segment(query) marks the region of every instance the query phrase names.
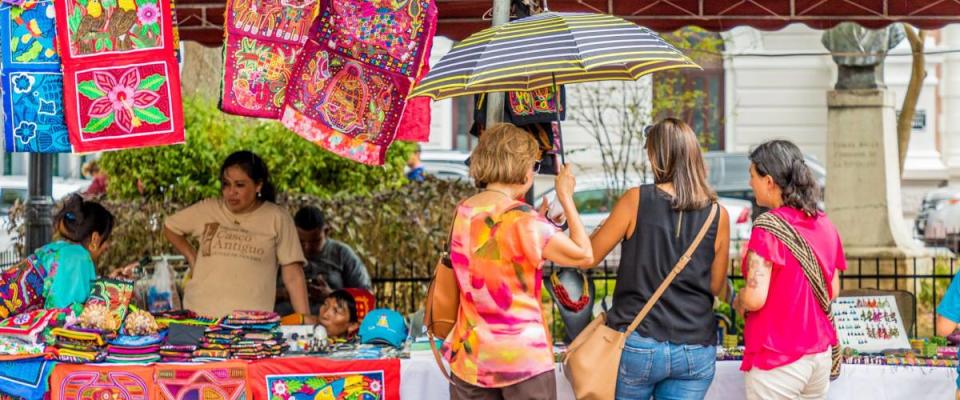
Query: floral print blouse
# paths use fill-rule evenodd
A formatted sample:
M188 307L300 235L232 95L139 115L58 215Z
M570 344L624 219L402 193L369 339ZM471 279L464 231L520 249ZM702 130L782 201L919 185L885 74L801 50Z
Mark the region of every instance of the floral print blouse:
M452 234L451 249L451 261L460 290L460 309L456 325L444 344L445 354L455 375L469 384L491 388L508 386L554 369L553 348L545 328L541 300L543 252L550 238L559 231L525 203L505 199L495 204L471 207L463 205L459 206Z

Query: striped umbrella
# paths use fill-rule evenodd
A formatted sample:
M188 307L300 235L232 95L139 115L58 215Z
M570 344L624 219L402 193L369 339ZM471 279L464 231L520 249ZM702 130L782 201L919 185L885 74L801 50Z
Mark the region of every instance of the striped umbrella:
M507 91L529 91L551 86L592 81L621 80L635 80L646 74L662 70L700 67L650 30L614 16L603 14L545 12L478 32L459 43L435 65L411 92L410 97L428 96L436 100L475 93Z

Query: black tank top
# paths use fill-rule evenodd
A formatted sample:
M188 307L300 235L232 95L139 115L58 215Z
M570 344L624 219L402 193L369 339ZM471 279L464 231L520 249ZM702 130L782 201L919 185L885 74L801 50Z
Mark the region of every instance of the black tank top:
M621 258L612 307L608 315L608 325L615 329L626 329L639 313L646 301L656 290L694 239L709 215L710 206L694 211L676 211L671 208L671 195L651 185L642 185L640 189L640 202L634 235L621 243ZM674 280L637 329L639 335L677 344L695 344L710 345L715 343L715 318L713 312L713 295L710 288L711 268L715 253L714 248L720 216L717 216L687 265Z

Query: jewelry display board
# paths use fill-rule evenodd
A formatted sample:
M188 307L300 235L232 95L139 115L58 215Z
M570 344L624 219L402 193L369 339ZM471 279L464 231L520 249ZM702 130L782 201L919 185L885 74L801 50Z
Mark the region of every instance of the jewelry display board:
M842 297L835 300L832 309L838 334L838 339L842 347L849 347L861 353L878 353L888 350L910 350L910 345L907 332L904 327L903 320L898 310L895 296L859 296L857 297Z

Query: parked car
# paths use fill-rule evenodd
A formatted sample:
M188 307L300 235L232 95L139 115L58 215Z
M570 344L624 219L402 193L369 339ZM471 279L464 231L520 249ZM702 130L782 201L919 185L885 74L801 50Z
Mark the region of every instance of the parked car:
M28 198L28 177L21 175L16 175L12 176L0 176L0 252L12 249L14 244L13 237L8 233L9 221L8 215L11 207L18 201L22 203L26 202ZM52 191L52 196L55 201L59 201L69 194L86 189L92 181L88 180L55 178L53 182Z
M745 153L735 153L716 151L704 153L704 158L708 174L708 181L720 197L740 199L750 201L753 205L751 220L766 210L756 204L753 191L749 184L750 177L749 170L749 155ZM826 183L826 168L813 157L805 154L805 160L822 190ZM821 200L821 210L823 205Z
M588 233L592 232L606 220L620 196L617 194L611 197L611 192L607 190L608 185L605 179L597 177L578 178L573 199ZM739 257L740 247L738 243L749 239L752 228L752 221L751 216L753 208L751 201L727 197L719 197L719 202L727 211L731 219L731 236L730 257ZM619 259L619 247L615 247L606 260L610 266L615 267ZM551 203L556 197L555 191L552 187L543 194ZM628 187L637 187L640 182L629 182Z
M421 154L421 164L426 175L434 176L441 179L450 180L462 180L466 182L470 182L469 168L464 161L469 157L468 153L456 151L446 151L424 150Z
M931 216L944 202L952 199L957 196L960 196L960 187L953 187L949 186L932 190L926 193L922 201L918 212L914 222L914 228L916 236L927 239L926 231L928 224L928 220ZM943 239L942 236L937 239Z
M947 188L943 188L931 192L926 195L921 206L921 215L918 215L915 227L921 235L924 244L934 246L944 246L956 251L960 251L960 191Z

